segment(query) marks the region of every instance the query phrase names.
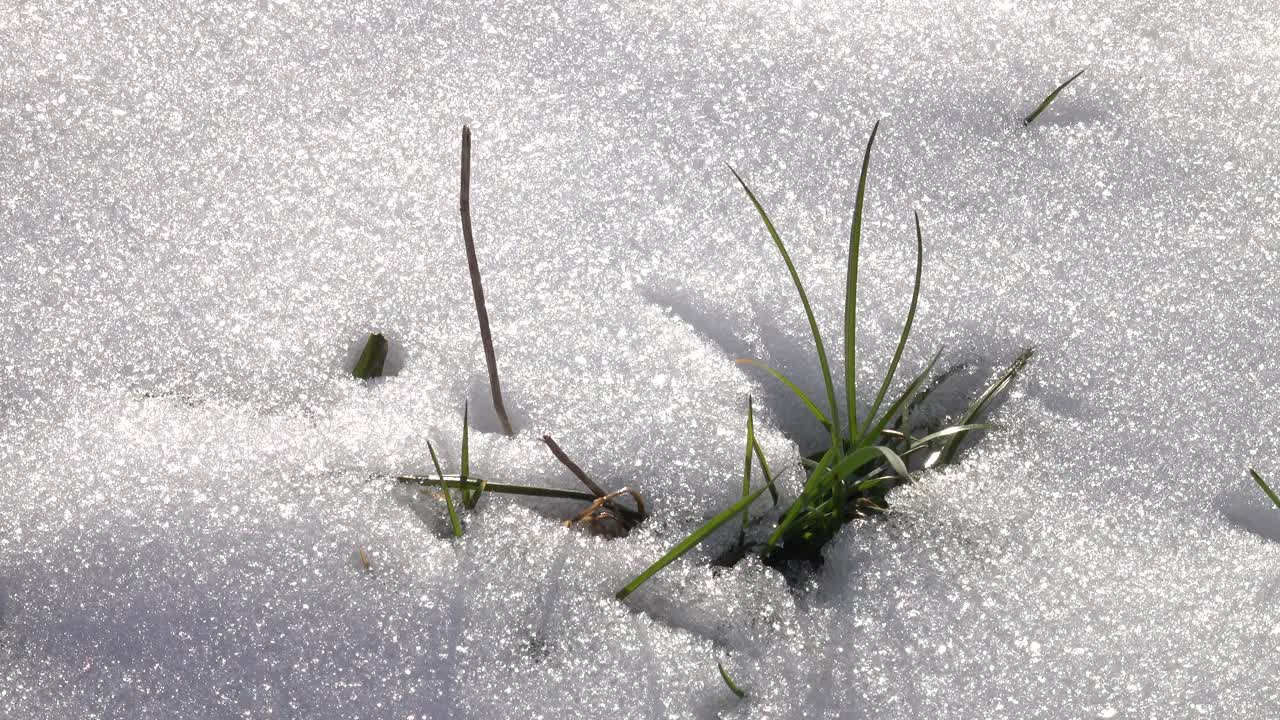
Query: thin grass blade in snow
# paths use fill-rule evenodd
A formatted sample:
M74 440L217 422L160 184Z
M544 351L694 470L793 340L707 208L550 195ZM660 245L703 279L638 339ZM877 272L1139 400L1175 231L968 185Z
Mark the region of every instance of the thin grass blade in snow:
M915 215L915 222L917 245L917 259L912 297L902 332L890 365L867 416L869 432L886 393L896 373L912 327L917 309L922 279L923 259L923 244L918 211ZM862 435L859 442L875 441L876 437ZM893 414L887 413L888 417Z
M1054 89L1042 102L1038 107L1023 120L1024 126L1028 126L1034 122L1052 103L1057 97L1066 87L1083 74L1085 70L1083 69Z
M737 685L724 668L722 663L717 662L719 673L723 681L730 691L731 691L740 699L744 699L747 693Z
M988 407L1016 378L1034 356L1035 348L1031 347L1023 351L1006 370L999 375L974 402L956 424L961 425L971 425L974 419L985 411ZM967 431L954 434L939 455L938 462L942 464L948 464L953 461L956 453L968 433Z
M700 543L722 526L747 508L768 489L764 486L738 501L693 532L630 582L622 589L616 593L615 597L620 600L624 599L655 574Z
M750 358L742 358L735 361L739 364L746 364L758 367L769 373L795 394L824 427L830 430L832 426L830 419L812 401L807 394L785 375L760 361Z
M442 493L444 494L448 514L454 536L460 538L463 534L463 530L453 502L452 495L447 486L444 485L444 476L436 453L432 444L428 441L428 447L430 455L440 481Z
M1276 506L1280 510L1280 496L1273 490L1255 470L1251 468L1249 471L1252 477L1262 490Z
M748 196L764 223L789 272L790 276L799 296L811 330L822 374L830 410L830 429L833 445L839 441L839 414L835 396L834 386L827 356L818 325L806 292L791 258L772 221L754 193L732 166L728 167Z
M857 293L862 223L871 152L878 130L879 120L873 127L866 145L856 193L854 214L851 224L845 291L844 340L846 411L849 417L849 441L856 444L860 435L856 399L856 369Z

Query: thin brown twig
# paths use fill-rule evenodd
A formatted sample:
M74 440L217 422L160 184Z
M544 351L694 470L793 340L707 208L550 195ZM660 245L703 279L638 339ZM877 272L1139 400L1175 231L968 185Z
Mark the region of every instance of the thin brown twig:
M505 434L509 436L515 434L503 403L495 353L492 340L473 236L470 213L470 171L471 141L469 127L464 126L462 136L461 183L459 207L462 221L463 235L471 281L486 361L495 412Z
M544 434L543 440L553 454L596 498L592 504L574 523L590 515L601 506L607 507L623 517L626 522L620 525L626 530L647 518L647 509L640 495L628 487L612 493L606 491L586 474L559 446L549 434ZM634 510L616 504L613 499L625 493L632 496L636 504L636 509Z
M544 434L542 439L556 458L598 498L605 497L608 493L588 476L559 446L549 434Z

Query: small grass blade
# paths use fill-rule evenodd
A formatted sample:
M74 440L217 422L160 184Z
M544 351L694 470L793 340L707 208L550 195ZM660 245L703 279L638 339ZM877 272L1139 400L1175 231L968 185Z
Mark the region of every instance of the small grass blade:
M735 361L739 364L746 364L756 366L768 372L796 395L819 421L825 427L830 431L832 423L816 404L810 399L808 395L785 375L760 361L750 358L742 358Z
M469 456L469 402L464 402L464 413L461 446L460 479L469 479L470 475ZM476 507L484 490L485 483L481 482L479 489L472 491L462 489L464 507L470 510Z
M857 293L862 222L871 153L879 125L877 120L870 134L865 150L856 193L854 214L851 223L845 294L844 335L845 384L846 394L846 411L849 416L849 441L856 444L860 433L856 401L856 367Z
M1280 508L1280 498L1275 491L1273 491L1256 470L1250 468L1249 472L1254 480L1262 490L1277 507Z
M741 499L700 527L675 546L616 593L615 597L619 600L623 600L659 571L700 543L722 526L737 516L767 490L765 485Z
M428 441L429 452L441 484L441 488L445 497L447 509L454 536L460 538L463 534L463 530L452 499L452 495L449 491L448 487L444 485L444 476L436 453L432 444Z
M744 690L739 687L729 675L724 668L722 662L717 662L718 669L721 677L726 686L740 699L744 699L747 694Z
M536 497L557 498L588 501L593 501L598 497L588 492L531 486L489 482L473 475L467 480L463 480L457 475L445 475L441 478L436 478L412 475L396 476L395 479L402 484L413 484L429 487L464 489L476 491L483 487L486 492Z
M985 411L995 398L1007 388L1026 366L1034 355L1035 347L1030 347L1023 351L1005 371L1000 374L958 421L956 425L969 425L979 415ZM969 431L965 431L952 436L942 451L937 461L941 464L948 464L953 461L955 455Z
M868 431L873 422L897 370L911 330L916 312L921 287L923 263L923 247L919 216L917 211L915 215L915 222L917 245L917 258L913 291L910 305L901 335L893 357L880 388L868 414ZM863 441L869 439L864 434Z
M1065 88L1075 80L1082 75L1085 70L1082 69L1051 92L1040 104L1034 111L1023 119L1024 126L1028 126L1034 122L1050 105Z
M353 375L357 378L366 380L382 376L386 357L388 352L389 343L381 333L375 333L368 336L366 343L358 360L353 369Z
M744 465L741 496L746 498L750 493L752 462L754 457L753 408L752 396L748 395L748 407ZM743 508L741 529L739 535L739 544L745 543L745 533L750 521L749 508Z
M799 296L811 330L823 378L830 411L830 425L833 445L838 444L839 413L835 397L834 386L827 356L818 325L806 292L792 260L771 219L753 192L733 167L729 168L750 199L764 223L789 272L790 276Z

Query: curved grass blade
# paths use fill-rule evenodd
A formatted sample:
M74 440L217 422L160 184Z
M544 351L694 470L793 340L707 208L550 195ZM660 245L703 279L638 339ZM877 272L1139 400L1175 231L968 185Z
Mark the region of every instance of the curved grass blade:
M891 449L881 445L873 445L860 448L846 456L831 467L831 473L837 476L846 476L858 470L879 457L883 457L890 465L898 476L905 481L910 481L910 476L904 463L898 454Z
M786 376L780 372L758 360L750 358L741 358L734 361L739 364L749 364L763 369L781 382L799 398L824 427L830 431L832 424L825 414L813 402L808 395Z
M1280 498L1275 491L1273 491L1256 470L1250 468L1249 472L1254 480L1275 505L1280 509Z
M827 356L818 325L806 292L788 252L769 216L753 192L733 167L728 167L747 194L764 223L789 272L790 276L799 296L809 324L817 353L830 408L830 429L833 445L837 444L838 438L839 415L835 397L834 387Z
M915 222L917 245L917 258L913 291L910 305L901 335L893 357L880 388L868 414L868 431L880 407L897 370L909 336L915 318L921 286L923 262L923 251L922 236L918 212L915 212ZM863 442L869 438L862 436Z
M444 481L444 477L435 451L429 440L428 442L429 452L438 476L446 502L447 509L453 533L455 537L461 537L463 533L462 527L454 506L452 495L447 487L443 485Z
M1082 75L1085 70L1082 69L1051 92L1040 104L1034 111L1023 119L1024 126L1028 126L1034 122L1050 105L1065 88L1075 80Z
M760 488L738 501L693 532L616 593L615 597L620 600L624 599L656 573L690 550L723 525L731 520L748 507L766 491L767 486Z
M919 393L932 369L940 358L942 350L940 349L925 367L911 382L901 395L890 406L876 423L870 427L862 439L862 444L877 439L889 425L896 416L907 411L911 404L912 399Z
M993 400L1009 386L1025 367L1034 355L1035 347L1030 347L1023 351L1005 371L992 382L978 399L974 401L966 412L958 421L956 425L968 425L979 415L986 410ZM967 430L952 436L940 454L938 462L942 464L947 464L953 461L955 455L967 434Z
M737 685L724 669L723 664L718 661L717 664L721 678L727 687L740 699L744 699L747 693Z
M844 334L845 387L846 391L846 411L849 416L849 441L856 444L860 432L856 406L856 342L857 292L862 222L871 151L879 126L878 120L873 127L866 146L856 194L854 214L851 223L845 294Z

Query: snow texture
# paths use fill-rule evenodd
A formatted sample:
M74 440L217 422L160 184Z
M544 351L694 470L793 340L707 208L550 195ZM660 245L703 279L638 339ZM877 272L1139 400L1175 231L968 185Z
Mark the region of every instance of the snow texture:
M1270 1L1137 3L579 2L46 2L12 3L0 16L0 386L0 718L1193 718L1271 719L1280 705L1280 517L1245 472L1280 480L1280 274L1280 120L1280 5ZM921 212L927 254L920 316L903 368L909 374L944 346L942 366L969 363L952 403L1029 345L1039 355L994 416L1003 426L955 464L894 493L889 519L850 524L828 548L826 568L799 592L751 558L728 570L708 563L732 538L717 536L620 603L612 592L738 494L747 393L770 461L782 469L821 444L822 432L774 380L733 360L759 356L817 392L821 385L806 325L781 261L725 163L751 181L788 241L831 347L839 346L848 219L862 146L874 121L883 121L871 165L858 371L864 393L886 364L911 292L912 210ZM456 472L464 401L471 404L473 469L498 481L576 487L539 441L549 432L601 483L640 489L655 514L626 540L608 540L558 525L581 504L487 496L453 541L439 500L398 487L384 474L428 472L427 439ZM518 437L496 434L459 230L457 174L461 125L474 130L473 214L502 375ZM396 375L366 385L347 374L364 336L378 330L391 339ZM1019 121L1059 81L1088 69L1031 128ZM719 660L749 694L740 702L718 678Z

